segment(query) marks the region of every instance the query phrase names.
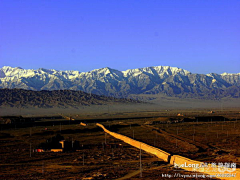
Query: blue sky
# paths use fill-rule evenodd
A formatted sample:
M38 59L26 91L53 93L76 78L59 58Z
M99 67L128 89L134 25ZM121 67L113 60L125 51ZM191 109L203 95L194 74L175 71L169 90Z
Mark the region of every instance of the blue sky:
M0 0L0 66L10 66L31 69L45 68L63 70L77 70L83 72L104 67L109 67L120 70L161 65L179 67L195 73L221 73L225 72L234 73L240 72L240 0L234 0L120 0L15 0Z

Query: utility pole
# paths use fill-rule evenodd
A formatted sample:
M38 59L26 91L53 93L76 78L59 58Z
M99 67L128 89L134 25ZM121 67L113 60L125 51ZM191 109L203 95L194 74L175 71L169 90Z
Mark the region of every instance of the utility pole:
M30 144L30 158L31 156L31 142Z
M44 163L42 163L42 174L44 174Z
M106 141L106 132L105 135L105 144L107 144Z
M83 167L84 165L84 152L83 154Z
M142 179L142 168L141 155L141 142L140 144L140 176Z

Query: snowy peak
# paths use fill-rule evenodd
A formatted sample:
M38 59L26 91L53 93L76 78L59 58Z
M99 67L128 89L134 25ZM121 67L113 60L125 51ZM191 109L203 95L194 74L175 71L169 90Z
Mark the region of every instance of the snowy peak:
M10 66L3 66L1 69L6 71L14 69L24 69L20 67L16 67L14 68Z
M101 74L106 75L113 73L115 71L117 71L108 67L104 67L106 68L102 68L91 71L89 72L93 72L94 71Z
M123 72L124 76L136 76L142 73L145 73L155 75L162 76L167 75L167 76L179 74L184 75L190 74L190 72L186 70L180 68L167 66L154 66L152 67L148 67L135 69L131 69L124 71Z
M221 74L222 76L229 75L240 75L240 73L235 73L237 74L233 73L225 73L227 72Z
M115 96L122 97L126 97L132 94L154 94L163 93L170 96L181 96L188 97L189 95L202 97L205 94L217 93L218 95L222 92L230 88L229 92L231 92L230 96L238 97L236 88L240 88L240 73L236 74L231 74L225 73L221 74L211 73L206 75L202 74L193 74L186 70L177 67L163 66L143 67L145 68L130 69L123 71L119 71L108 67L97 69L88 72L70 71L72 70L62 71L51 69L40 68L36 70L32 69L24 69L17 67L3 66L5 67L0 68L0 88L11 88L9 89L17 88L35 90L57 90L61 89L80 90L90 93L101 95Z
M163 74L170 75L181 75L186 76L184 75L192 74L188 71L177 67L163 66L157 66L153 68L157 71L158 74L165 75Z

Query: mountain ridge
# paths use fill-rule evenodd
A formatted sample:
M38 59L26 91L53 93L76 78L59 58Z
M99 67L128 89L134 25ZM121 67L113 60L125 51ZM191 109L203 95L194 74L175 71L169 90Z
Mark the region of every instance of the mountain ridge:
M50 91L46 90L36 91L20 89L0 89L0 107L8 107L27 108L31 107L40 108L54 108L52 107L67 108L71 107L74 108L79 108L80 106L101 105L125 104L129 104L144 103L142 102L130 99L109 97L90 94L81 91L65 90L56 90Z
M240 73L232 74L234 73L225 73L219 74L215 73L203 74L197 74L177 67L163 66L156 66L133 69L129 69L124 71L120 71L107 67L85 72L74 71L72 70L62 71L51 69L40 68L36 70L32 69L24 69L19 67L13 68L9 66L0 67L0 88L18 88L37 91L44 90L62 90L66 89L73 90L80 90L89 93L93 93L99 95L122 97L127 97L133 94L164 94L170 96L176 96L184 98L188 97L205 98L239 97L240 79Z

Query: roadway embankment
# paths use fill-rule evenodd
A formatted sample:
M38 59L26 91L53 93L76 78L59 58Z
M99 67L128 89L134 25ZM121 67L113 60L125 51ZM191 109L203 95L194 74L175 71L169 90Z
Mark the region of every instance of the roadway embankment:
M162 150L149 145L139 141L135 140L123 135L116 133L112 132L108 130L102 125L98 123L96 125L100 127L107 133L114 137L123 141L135 147L143 150L147 152L155 155L161 159L162 159L166 162L170 162L169 161L170 154Z
M189 171L201 172L202 173L207 174L206 177L213 177L221 179L230 180L240 180L240 169L238 168L222 166L213 166L213 164L207 164L203 162L189 159L185 157L177 155L172 155L158 148L151 146L147 144L130 138L121 134L116 133L108 130L101 124L97 123L96 125L100 127L107 133L114 137L123 141L135 147L143 150L151 154L155 155L159 158L169 163L175 167Z

